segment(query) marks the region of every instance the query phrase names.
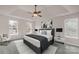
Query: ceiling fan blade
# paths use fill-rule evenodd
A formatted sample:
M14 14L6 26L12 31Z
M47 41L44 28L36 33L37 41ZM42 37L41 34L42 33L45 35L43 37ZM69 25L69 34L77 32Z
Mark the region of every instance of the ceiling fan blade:
M38 11L38 13L41 13L41 11Z
M41 17L43 16L39 15L37 16Z

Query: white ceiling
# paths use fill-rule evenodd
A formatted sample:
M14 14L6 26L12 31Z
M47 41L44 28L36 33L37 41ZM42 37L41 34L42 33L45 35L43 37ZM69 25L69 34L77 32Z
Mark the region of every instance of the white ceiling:
M50 16L50 18L53 17L64 15L69 14L75 13L79 12L79 6L77 5L39 5L38 7L37 5L37 10L41 10L42 11L41 15L42 13L42 18L49 18ZM0 14L8 15L14 17L25 19L30 18L28 19L33 19L32 15L29 13L34 11L34 6L32 5L0 5Z

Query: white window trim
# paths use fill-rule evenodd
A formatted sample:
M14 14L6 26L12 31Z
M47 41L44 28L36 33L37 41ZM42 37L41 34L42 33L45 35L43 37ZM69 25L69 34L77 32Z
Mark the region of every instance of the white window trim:
M13 34L9 33L9 35L18 35L18 21L16 20L8 20L11 21L16 21L17 23L17 33Z
M66 32L65 27L65 20L64 23L64 37L76 39L79 39L78 34L78 33L77 34L76 38L74 35L73 37L71 36L66 35L65 32ZM77 18L68 18L71 19L79 19ZM79 31L78 30L77 28L77 32Z

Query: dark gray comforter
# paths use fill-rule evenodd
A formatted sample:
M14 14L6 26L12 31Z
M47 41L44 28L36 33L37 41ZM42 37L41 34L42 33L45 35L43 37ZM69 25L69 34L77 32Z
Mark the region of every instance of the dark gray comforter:
M42 51L43 51L48 48L49 45L48 40L47 38L39 35L29 34L30 35L25 35L33 38L35 38L35 39L40 41L40 46L42 47L40 47Z

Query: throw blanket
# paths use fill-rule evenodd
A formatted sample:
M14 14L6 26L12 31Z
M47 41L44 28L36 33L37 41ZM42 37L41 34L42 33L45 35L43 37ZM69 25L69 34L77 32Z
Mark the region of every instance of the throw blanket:
M48 48L49 45L48 40L47 38L42 36L31 34L27 35L25 35L33 38L34 38L40 41L41 48L40 46L41 50L42 51L43 51Z

